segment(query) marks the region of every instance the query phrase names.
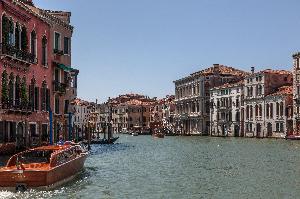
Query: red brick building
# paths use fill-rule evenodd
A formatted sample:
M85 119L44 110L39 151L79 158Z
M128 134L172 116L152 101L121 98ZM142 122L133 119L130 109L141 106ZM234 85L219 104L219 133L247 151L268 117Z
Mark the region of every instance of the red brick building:
M0 1L1 23L1 37L0 68L1 78L0 139L0 143L11 143L19 148L30 147L49 142L49 134L50 130L49 117L49 110L53 110L54 116L54 127L55 137L58 137L58 131L66 132L68 118L65 118L65 113L69 113L69 101L75 98L77 85L77 77L78 71L71 68L71 39L73 28L70 24L70 13L49 11L43 10L35 7L31 0L4 0Z

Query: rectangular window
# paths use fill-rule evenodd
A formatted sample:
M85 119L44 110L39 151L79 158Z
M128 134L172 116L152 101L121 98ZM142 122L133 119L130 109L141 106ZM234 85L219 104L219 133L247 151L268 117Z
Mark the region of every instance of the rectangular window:
M50 105L50 89L46 89L46 110L49 111Z
M65 54L69 55L70 53L70 38L66 37L64 37L64 54Z
M34 106L35 110L39 110L39 88L37 87L35 87L34 92L34 99L35 97L34 102Z
M30 131L31 137L37 137L38 136L37 133L36 128L36 124L30 124Z
M48 125L46 124L42 124L42 141L43 141L47 142L49 137L48 132Z
M68 114L69 110L69 100L65 100L64 109L64 113L67 114Z
M60 50L60 34L56 32L55 31L54 38L54 50Z
M59 114L59 99L57 96L55 99L55 113L58 114Z

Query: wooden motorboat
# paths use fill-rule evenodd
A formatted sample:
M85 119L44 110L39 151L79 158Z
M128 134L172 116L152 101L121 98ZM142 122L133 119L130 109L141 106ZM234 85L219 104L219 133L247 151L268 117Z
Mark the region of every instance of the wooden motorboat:
M115 141L119 139L119 137L114 137L110 138L106 139L107 138L99 139L95 139L91 140L91 144L114 144Z
M5 167L0 168L0 190L19 191L30 189L34 189L49 190L61 185L66 182L70 181L72 179L83 169L85 160L86 160L88 153L79 145L66 144L61 146L45 146L32 149L16 154L9 159Z

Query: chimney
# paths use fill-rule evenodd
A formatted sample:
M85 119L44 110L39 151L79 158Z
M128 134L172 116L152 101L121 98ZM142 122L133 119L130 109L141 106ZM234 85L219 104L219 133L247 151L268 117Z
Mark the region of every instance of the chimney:
M218 73L219 71L219 64L213 64L213 71L214 73Z
M251 67L251 72L253 75L255 71L255 67Z

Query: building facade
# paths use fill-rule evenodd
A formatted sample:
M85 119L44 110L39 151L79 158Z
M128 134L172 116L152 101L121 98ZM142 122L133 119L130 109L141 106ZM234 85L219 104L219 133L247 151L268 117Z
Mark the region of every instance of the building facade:
M53 130L50 126L49 115L50 110L56 111L56 94L58 90L62 93L65 93L63 88L58 89L53 81L55 56L55 38L54 27L59 26L64 28L70 38L73 28L71 25L55 14L62 12L46 11L36 7L31 0L4 0L0 2L1 22L1 54L0 65L2 66L0 70L2 76L1 87L1 100L0 133L0 143L14 143L18 148L22 148L40 145L49 143L49 133ZM71 63L71 53L65 54L66 50L62 56ZM70 71L69 67L65 68ZM68 47L70 50L70 42Z
M267 125L266 121L267 115L271 117L268 119L274 119L273 117L275 108L273 102L270 102L270 99L268 97L269 104L266 104L266 97L272 94L277 91L280 87L292 84L292 73L288 71L282 70L274 70L269 69L255 73L254 72L250 75L245 78L244 82L245 86L244 91L245 100L244 98L245 118L245 137L273 137L273 132L271 135L270 121ZM284 107L281 106L280 112L284 111ZM269 131L266 129L269 124ZM272 133L274 128L272 126ZM278 110L277 106L275 110Z
M243 136L244 130L244 124L243 117L244 113L243 104L244 94L243 90L244 88L244 84L243 80L235 83L227 83L221 86L217 87L211 89L210 94L211 92L210 117L211 124L210 135L213 136L233 136L238 137Z
M300 134L300 52L293 54L293 113L294 111L293 118L293 128L294 134Z
M219 86L226 83L239 80L243 78L247 73L243 71L236 69L235 68L217 64L214 64L213 66L201 71L192 74L187 77L174 81L175 85L175 103L176 107L175 120L175 128L183 134L187 134L208 135L210 127L210 102L211 98L210 93L210 89L214 87Z

